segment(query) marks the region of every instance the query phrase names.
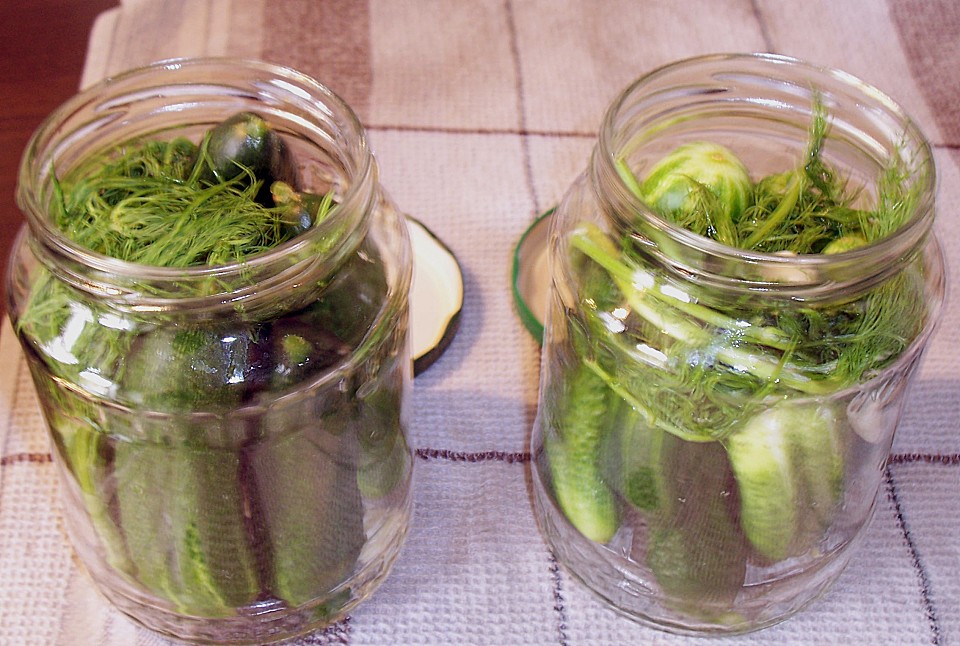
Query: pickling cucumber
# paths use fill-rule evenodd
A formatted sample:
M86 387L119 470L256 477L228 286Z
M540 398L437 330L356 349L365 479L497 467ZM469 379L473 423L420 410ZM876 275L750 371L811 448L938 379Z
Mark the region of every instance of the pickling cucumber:
M797 477L795 473L789 436L788 420L776 407L760 412L727 438L725 443L731 466L736 478L741 503L740 522L743 532L759 554L773 561L785 559L795 535L797 519Z
M609 404L618 408L618 413L609 412L611 430L605 434L602 463L604 476L618 494L637 509L646 512L652 512L660 508L665 485L663 472L660 462L665 432L646 423L631 405L619 398Z
M250 472L258 504L263 539L267 543L260 551L269 554L268 590L292 608L336 593L353 572L366 539L363 524L363 505L357 481L356 468L358 457L357 438L349 433L338 433L341 428L314 427L316 420L303 420L304 428L294 428L254 447L250 453Z
M727 244L736 244L736 231L734 226L751 200L753 185L748 171L739 158L727 147L712 142L694 141L680 146L665 156L652 167L639 188L639 196L662 216L682 222L682 215L700 208L706 208L717 239Z
M757 414L726 440L726 448L736 477L741 499L741 526L754 547L765 557L776 560L807 549L830 523L843 491L844 467L841 428L836 412L829 404L793 403L785 400Z
M203 616L227 616L237 608L252 603L259 593L257 567L244 523L244 504L238 476L239 456L233 451L184 447L172 448L157 444L117 442L114 471L118 480L119 512L128 550L135 567L135 577L145 588L168 599L182 612Z
M658 469L669 476L659 478L661 485L658 510L648 515L647 562L670 605L707 621L720 621L725 617L744 584L749 553L749 548L737 525L731 493L734 483L728 459L722 447L716 442L688 442L666 433L661 433Z
M545 433L544 442L553 491L560 508L573 526L588 539L601 543L610 541L619 527L619 515L614 493L603 477L600 461L602 443L607 428L604 423L604 414L610 404L611 393L602 380L587 365L579 364L569 375L568 395L560 399L560 411L552 432Z
M276 181L282 181L294 187L298 186L296 165L287 147L281 138L260 115L250 112L241 112L226 119L212 128L201 146L201 159L206 165L200 176L209 183L224 183L235 179L247 172L263 183L258 197L258 202L270 197L270 186Z
M134 341L126 358L122 380L123 396L136 405L163 412L185 412L195 410L219 410L234 406L248 398L253 391L262 387L270 377L266 360L269 351L262 329L241 325L224 326L220 329L170 326L147 331Z
M802 510L818 522L810 524L816 535L829 525L843 492L844 472L844 457L841 428L836 411L830 406L803 405L791 413L789 432L795 467L801 492Z

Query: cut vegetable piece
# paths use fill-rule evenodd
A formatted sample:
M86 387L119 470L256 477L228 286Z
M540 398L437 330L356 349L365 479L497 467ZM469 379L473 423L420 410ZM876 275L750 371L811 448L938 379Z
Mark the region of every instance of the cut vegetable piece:
M407 225L410 235L413 254L413 278L410 295L410 339L415 374L422 373L435 362L451 343L459 327L464 298L462 273L458 262L451 250L424 225L410 216L406 216Z

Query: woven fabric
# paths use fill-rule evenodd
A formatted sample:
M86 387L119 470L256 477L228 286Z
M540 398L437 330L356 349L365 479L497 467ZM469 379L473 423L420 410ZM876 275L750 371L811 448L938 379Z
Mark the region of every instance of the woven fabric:
M716 644L960 644L960 387L956 365L960 365L960 236L960 74L960 6L952 0L811 0L807 2L571 0L313 0L127 0L99 18L91 34L83 84L150 61L175 56L224 55L254 57L292 66L326 83L357 110L381 167L382 182L401 209L417 217L450 246L464 270L465 300L459 333L439 361L415 380L412 440L417 450L414 521L401 555L385 584L346 619L298 644L681 644L693 641L637 625L604 607L555 561L539 534L531 507L528 438L536 407L540 352L515 315L509 283L513 245L534 217L556 203L587 162L603 110L628 83L660 64L700 53L768 50L847 70L891 95L916 119L933 144L940 174L938 231L947 257L951 291L943 320L913 385L877 502L877 514L850 566L825 596L780 626L741 638L712 640ZM131 623L101 599L72 555L62 524L55 471L27 369L7 323L0 339L0 645L160 645L168 642Z

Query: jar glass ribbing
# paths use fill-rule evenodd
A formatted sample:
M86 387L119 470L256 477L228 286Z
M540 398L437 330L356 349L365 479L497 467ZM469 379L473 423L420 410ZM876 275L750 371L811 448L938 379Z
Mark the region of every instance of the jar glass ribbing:
M410 517L412 461L407 439L408 403L412 372L408 348L408 294L412 267L406 224L379 186L377 169L359 122L349 106L319 83L293 70L260 62L219 59L187 59L162 62L113 77L66 102L37 130L23 157L17 198L27 219L9 266L7 291L10 313L29 365L49 431L60 476L65 521L77 554L102 592L120 609L151 629L190 641L225 643L265 643L313 630L338 619L371 594L388 573L406 534ZM57 195L55 179L92 157L132 139L185 137L198 141L204 130L244 110L260 114L277 131L297 161L303 191L334 194L336 205L325 220L283 245L236 264L176 269L129 264L76 246L51 224L50 208Z
M551 222L550 255L552 281L546 318L538 413L532 434L535 509L543 532L561 564L619 613L672 632L694 634L743 633L777 623L811 602L840 575L868 525L910 380L940 313L945 285L941 251L931 231L936 183L931 148L911 120L889 98L847 74L774 55L718 55L682 61L654 71L628 87L607 111L588 167L563 198ZM836 255L756 253L730 247L682 229L659 216L633 192L615 165L622 158L640 179L651 166L682 143L707 140L730 148L756 179L802 165L817 104L824 106L830 124L821 157L860 192L858 206L875 202L884 170L899 163L903 190L914 197L906 224L879 242ZM798 343L812 343L814 321L843 316L858 323L887 290L901 295L909 324L888 326L881 334L898 336L899 347L876 368L843 385L836 359L851 340L827 335L816 340L824 350L819 375L792 374ZM807 326L770 340L775 322L804 320ZM621 244L630 257L622 263L616 253ZM630 285L605 294L601 285Z

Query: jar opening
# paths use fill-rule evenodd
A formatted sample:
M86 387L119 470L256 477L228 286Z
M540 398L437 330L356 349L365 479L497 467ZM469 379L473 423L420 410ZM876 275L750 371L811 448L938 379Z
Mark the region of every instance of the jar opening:
M260 62L225 59L168 60L110 78L72 98L51 115L30 140L21 165L17 200L34 235L34 249L47 267L76 288L148 309L216 307L251 300L267 285L321 278L333 271L367 234L367 217L376 199L377 173L360 122L350 108L328 88L293 70ZM130 141L184 137L197 143L207 129L240 111L254 111L263 117L283 140L296 160L303 190L333 190L336 202L326 218L296 237L280 245L237 261L203 266L169 267L140 264L107 256L77 244L55 226L50 216L51 201L56 199L55 182L85 160Z
M849 75L782 56L757 54L709 56L686 60L657 69L628 87L611 106L604 119L590 169L593 185L613 227L632 233L640 249L660 264L717 286L807 300L839 287L865 289L880 282L919 253L925 243L933 222L936 178L932 152L926 139L901 108L884 94ZM657 162L681 144L708 140L733 150L756 180L802 166L818 101L823 106L828 124L821 155L834 167L841 170L852 191L859 192L854 208L867 209L880 198L877 188L881 175L895 164L904 169L903 194L912 200L905 222L892 233L875 242L835 254L792 254L750 250L728 245L690 231L658 214L651 205L643 202L617 172L617 161L624 160L640 179Z

